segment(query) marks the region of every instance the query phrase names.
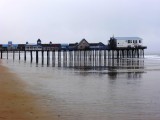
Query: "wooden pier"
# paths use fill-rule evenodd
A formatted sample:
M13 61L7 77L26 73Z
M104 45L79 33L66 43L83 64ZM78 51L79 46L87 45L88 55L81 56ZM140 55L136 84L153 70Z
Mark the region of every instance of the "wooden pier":
M11 53L13 57L13 60L17 59L20 60L24 59L24 61L28 61L28 59L31 63L34 62L37 64L41 63L43 65L45 64L55 66L57 63L59 67L62 66L75 66L73 67L80 66L91 66L93 67L98 66L103 67L101 66L106 66L112 64L112 67L113 66L121 61L121 60L126 59L144 58L144 51L147 47L142 45L142 39L137 37L123 38L125 40L121 41L117 40L122 38L117 38L111 37L109 41L108 45L104 45L104 44L100 42L98 43L89 43L84 39L82 39L79 43L69 44L52 44L50 41L50 44L41 44L41 40L39 39L37 40L37 44L32 45L27 43L25 44L19 44L17 48L16 49L12 49L3 47L1 47L0 51L1 59L5 58L7 59L11 58ZM114 62L117 61L117 63Z

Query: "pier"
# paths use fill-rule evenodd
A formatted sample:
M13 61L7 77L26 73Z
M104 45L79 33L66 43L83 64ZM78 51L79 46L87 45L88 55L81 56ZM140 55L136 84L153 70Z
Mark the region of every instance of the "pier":
M111 38L108 45L104 45L104 44L100 42L98 43L89 43L84 39L82 39L79 43L69 44L51 44L53 43L47 44L41 44L41 40L39 38L36 45L26 44L19 44L16 49L11 49L1 48L1 59L5 58L6 59L21 60L23 59L25 61L29 60L31 63L34 62L37 64L41 64L43 65L45 64L55 66L57 63L59 67L62 66L79 67L83 66L90 67L114 66L114 64L121 64L120 62L124 59L128 59L143 58L144 56L144 50L148 47L142 46L143 45L131 47L133 46L122 47L118 47L116 46L114 40L116 39ZM12 55L14 57L11 57L11 53Z

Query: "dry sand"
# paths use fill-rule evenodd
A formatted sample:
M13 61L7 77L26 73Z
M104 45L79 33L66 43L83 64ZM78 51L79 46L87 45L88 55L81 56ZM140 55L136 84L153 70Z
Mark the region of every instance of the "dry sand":
M53 120L58 119L58 117L56 118L53 113L47 111L49 111L49 110L42 108L41 105L36 102L39 97L37 97L34 95L30 93L25 90L26 86L16 75L12 73L0 63L0 120Z

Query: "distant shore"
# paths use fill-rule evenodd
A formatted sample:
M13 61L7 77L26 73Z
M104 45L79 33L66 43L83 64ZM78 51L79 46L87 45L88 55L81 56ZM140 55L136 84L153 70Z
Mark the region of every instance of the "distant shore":
M0 60L0 120L40 120L54 120L55 118L55 117L52 112L49 115L48 110L43 109L40 105L36 105L39 103L36 103L36 99L38 99L39 98L25 90L26 84L21 81L20 78L13 73L10 72L8 68L4 67Z

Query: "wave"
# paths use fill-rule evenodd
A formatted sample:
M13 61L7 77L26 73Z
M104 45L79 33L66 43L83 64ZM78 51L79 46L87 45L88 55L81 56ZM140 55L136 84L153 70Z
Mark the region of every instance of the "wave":
M160 55L156 54L152 55L145 55L145 59L151 59L156 60L160 60Z

